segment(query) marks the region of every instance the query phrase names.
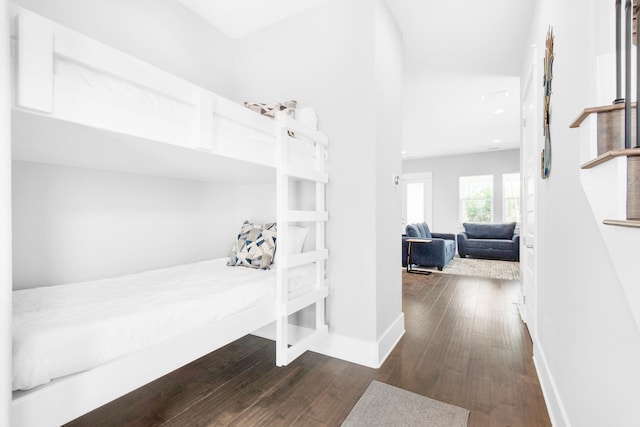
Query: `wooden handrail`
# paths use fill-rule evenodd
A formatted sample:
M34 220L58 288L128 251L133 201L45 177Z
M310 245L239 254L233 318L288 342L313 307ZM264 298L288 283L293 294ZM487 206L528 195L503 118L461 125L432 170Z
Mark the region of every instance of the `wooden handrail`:
M594 159L588 162L584 163L581 167L583 169L589 169L606 162L615 158L624 156L628 157L633 156L640 156L640 148L632 148L630 149L626 149L612 150L602 154Z
M604 221L603 219L603 224L615 226L619 226L635 228L640 228L640 221L632 220L623 220L609 219L605 219Z
M590 114L595 113L608 112L618 110L622 110L625 108L624 104L613 104L609 105L596 107L585 108L581 114L568 126L571 128L578 128L581 124ZM636 108L636 102L631 102L631 108Z

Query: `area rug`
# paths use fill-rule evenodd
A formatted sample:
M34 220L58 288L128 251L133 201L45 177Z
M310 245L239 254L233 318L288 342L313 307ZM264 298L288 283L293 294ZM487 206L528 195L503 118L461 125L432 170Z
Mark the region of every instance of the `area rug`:
M519 262L506 261L465 258L461 258L455 257L450 263L446 265L441 273L457 275L473 276L478 277L499 279L506 280L519 280L520 274L520 267Z
M373 381L356 404L342 425L343 427L408 426L454 427L466 427L469 414L468 410L432 399L377 381Z

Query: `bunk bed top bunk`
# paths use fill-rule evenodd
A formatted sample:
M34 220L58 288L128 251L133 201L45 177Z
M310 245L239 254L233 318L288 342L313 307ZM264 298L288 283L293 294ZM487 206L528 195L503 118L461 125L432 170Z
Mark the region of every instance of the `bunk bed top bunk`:
M287 126L298 139L288 148L291 163L300 164L300 169L316 169L316 163L310 163L318 148L326 147L327 137L313 128L313 119L305 125L289 116L284 117L282 124L218 95L22 8L11 7L12 21L14 88L13 138L21 143L12 146L13 159L178 178L208 180L218 182L262 182L265 177L274 178L273 171L278 162L275 127Z
M239 159L218 155L212 152L167 143L92 127L14 108L12 115L12 160L25 161L118 172L227 184L268 182L275 181L274 167L249 162Z
M31 12L12 5L13 92L12 135L12 159L17 160L175 178L231 183L274 181L276 186L278 261L270 271L226 266L227 258L93 282L14 291L14 365L31 364L24 372L15 368L11 419L13 426L42 426L63 424L268 324L276 324L277 366L286 365L329 332L324 320L324 302L329 292L324 270L328 252L324 246L324 229L328 216L324 203L328 138L312 126L280 112L273 120ZM315 211L302 211L289 209L289 180L305 180L315 183L316 194ZM311 251L290 250L296 237L294 223L311 223L315 230L315 248ZM315 304L315 328L289 333L288 315ZM55 354L61 364L44 374L39 371L42 353ZM82 338L71 343L71 332L71 324L79 325ZM93 339L95 353L78 350ZM16 352L35 355L35 362L24 361ZM85 311L104 314L104 318L84 318ZM64 310L68 306L87 307L91 310ZM243 302L231 310L228 300ZM167 334L156 333L163 321ZM85 359L68 359L84 352ZM139 310L147 302L151 311ZM112 341L119 333L125 340ZM92 306L100 299L108 304ZM134 325L137 335L126 329ZM149 299L152 294L164 302Z

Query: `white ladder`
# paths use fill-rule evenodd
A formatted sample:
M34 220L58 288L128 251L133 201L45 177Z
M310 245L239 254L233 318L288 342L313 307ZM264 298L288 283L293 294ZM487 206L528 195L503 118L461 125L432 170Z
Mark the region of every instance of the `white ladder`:
M328 251L325 247L325 226L329 216L325 208L325 187L328 182L328 175L325 168L328 139L324 134L302 125L287 116L283 111L276 115L277 216L277 229L278 261L276 265L277 288L276 337L276 366L285 366L309 349L315 343L328 334L328 327L325 320L325 299L328 295L328 286L325 276L325 261L328 257ZM315 251L294 255L287 255L288 224L298 222L315 223ZM293 164L289 159L289 144L291 140L288 131L292 131L298 137L303 136L315 142L315 169L306 168ZM307 211L290 209L290 179L310 181L315 183L315 209ZM315 263L315 281L313 289L291 295L289 293L289 269L311 263ZM289 323L289 316L305 308L315 305L315 328L300 327Z

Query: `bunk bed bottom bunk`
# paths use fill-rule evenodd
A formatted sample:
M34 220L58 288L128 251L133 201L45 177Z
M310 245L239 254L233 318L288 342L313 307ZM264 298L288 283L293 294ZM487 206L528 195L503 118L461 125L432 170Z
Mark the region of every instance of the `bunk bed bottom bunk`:
M208 261L86 283L14 291L14 369L19 365L33 363L21 358L31 352L35 354L37 363L54 363L43 359L46 353L69 364L66 358L76 354L86 370L65 375L31 389L14 391L12 405L12 426L57 426L70 421L153 380L158 378L274 321L276 317L275 300L275 270L260 270L225 266L227 258ZM313 281L313 268L298 268L291 285L294 293L304 292ZM86 368L88 350L94 350L93 360L103 356L106 347L119 347L120 354L93 367ZM33 376L27 369L27 373L14 372L14 380L21 381L16 375ZM94 343L92 349L81 341L88 339ZM33 341L44 343L44 347L34 346ZM225 280L233 286L222 285ZM136 305L145 308L133 310ZM81 333L72 334L74 328Z

